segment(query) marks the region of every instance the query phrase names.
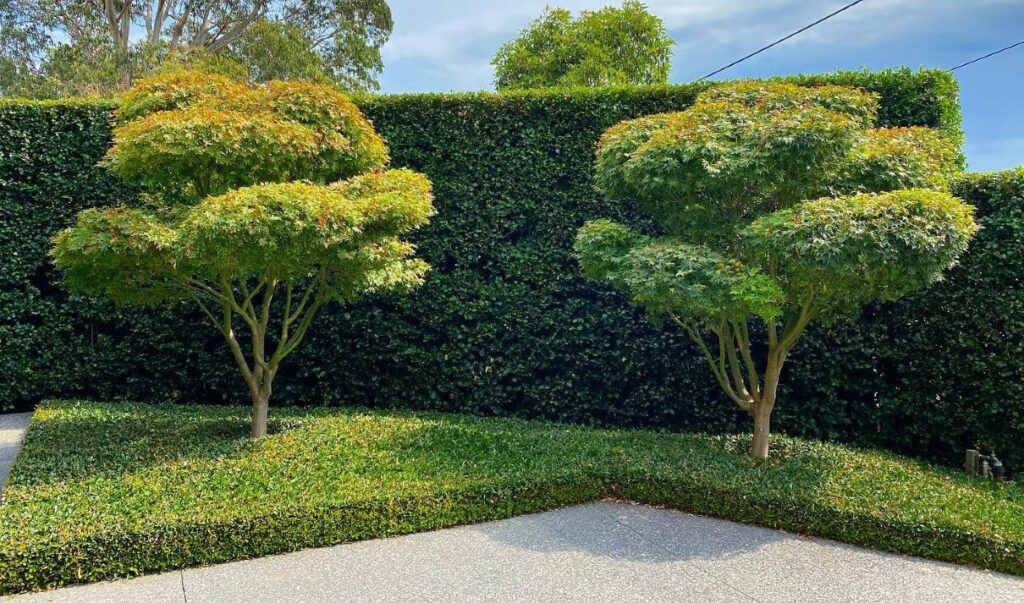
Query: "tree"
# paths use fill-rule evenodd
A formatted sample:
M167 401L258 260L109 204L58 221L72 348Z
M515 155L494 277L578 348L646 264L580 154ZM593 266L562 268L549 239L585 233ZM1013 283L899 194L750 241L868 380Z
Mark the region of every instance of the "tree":
M633 201L657 223L657 232L641 232L603 219L586 223L578 232L575 247L585 275L622 291L657 320L670 322L685 331L698 347L726 396L753 417L752 457L768 456L770 419L784 362L810 321L847 317L869 301L894 299L933 283L963 252L976 229L972 209L945 191L945 180L956 164L957 148L927 128L874 128L878 99L860 90L833 86L807 87L780 83L746 82L709 88L686 111L648 116L621 123L604 132L597 149L596 182L599 189L613 198Z
M667 35L662 21L648 12L643 4L635 0L625 0L620 8L606 7L596 11L582 11L578 19L573 19L569 10L550 7L515 39L503 44L492 61L495 68L495 83L498 90L564 86L568 87L663 83L667 81L673 42Z
M71 289L105 295L120 303L154 304L191 299L223 337L246 383L253 405L252 436L265 436L273 382L283 361L301 344L319 309L332 301L349 301L367 293L410 290L420 284L429 266L413 256L414 246L399 237L426 223L433 212L430 182L423 175L407 170L383 170L389 158L384 143L347 97L331 88L305 83L271 82L265 85L243 85L221 77L179 71L144 80L121 98L113 144L103 161L107 168L121 177L138 182L150 192L145 206L89 209L79 213L76 224L55 236L52 257ZM238 323L251 335L247 344L235 332Z
M265 82L273 80L295 80L327 84L335 80L322 55L315 51L315 47L307 32L300 27L290 23L260 19L250 27L230 48L229 57L245 68L247 80L257 82ZM342 87L349 89L365 89L355 78L344 82Z
M280 78L333 82L349 90L377 89L376 76L383 67L379 51L390 35L393 23L387 0L38 0L0 0L0 90L7 95L115 94L128 88L132 82L168 62L188 65L197 56L205 62L211 56L240 63L258 81Z

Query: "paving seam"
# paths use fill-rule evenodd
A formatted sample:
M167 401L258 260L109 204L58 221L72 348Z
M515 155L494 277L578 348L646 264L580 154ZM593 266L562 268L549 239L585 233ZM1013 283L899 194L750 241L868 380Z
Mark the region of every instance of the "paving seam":
M654 540L649 538L634 528L620 521L610 510L603 508L601 512L604 512L616 523L627 530L633 533L642 540L651 544L663 552L672 555L674 552ZM703 573L715 583L721 584L754 603L759 603L758 599L728 582L724 582L718 577L714 575L708 570L699 566L695 569ZM606 504L624 504L622 503L605 503L600 500L597 504L603 507Z

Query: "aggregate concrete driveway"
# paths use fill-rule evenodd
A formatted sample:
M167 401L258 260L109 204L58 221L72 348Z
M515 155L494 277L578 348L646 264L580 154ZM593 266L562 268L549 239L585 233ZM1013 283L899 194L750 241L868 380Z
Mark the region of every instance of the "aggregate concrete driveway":
M325 548L127 580L13 597L16 603L49 601L100 602L295 602L492 601L797 602L812 601L1021 603L1024 599L1024 579L954 565L875 552L838 543L650 507L604 502L470 526Z

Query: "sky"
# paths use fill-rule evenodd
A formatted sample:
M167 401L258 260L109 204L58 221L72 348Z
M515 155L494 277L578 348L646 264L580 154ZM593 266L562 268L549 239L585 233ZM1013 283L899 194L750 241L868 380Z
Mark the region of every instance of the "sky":
M866 0L808 31L718 75L718 79L829 72L839 69L878 69L896 66L948 68L1024 39L1024 0ZM514 37L550 4L578 11L620 3L612 0L389 0L395 21L393 35L383 50L384 70L379 79L384 92L468 91L493 89L493 69L489 62L501 44ZM649 11L663 19L669 34L676 42L669 82L690 82L843 6L849 0L646 0ZM972 171L998 170L1024 164L1024 52L1022 46L955 72L960 82L968 163Z

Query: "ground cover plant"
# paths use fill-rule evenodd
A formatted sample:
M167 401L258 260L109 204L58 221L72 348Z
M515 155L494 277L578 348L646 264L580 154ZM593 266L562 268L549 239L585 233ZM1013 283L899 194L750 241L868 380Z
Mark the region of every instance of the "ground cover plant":
M186 71L174 71L142 81L120 98L113 144L103 162L115 174L146 187L146 203L141 207L90 208L79 213L75 223L54 237L53 261L72 290L105 295L117 302L152 305L191 300L223 337L244 380L252 401L252 437L265 436L273 383L283 361L297 349L312 326L319 310L331 301L348 302L368 293L407 291L421 284L429 265L413 256L416 247L400 237L427 223L433 211L430 181L411 170L383 170L388 160L387 147L349 98L331 87L274 81L266 85L244 85L223 77ZM234 333L235 323L244 324L252 338L248 341Z
M741 82L714 87L699 94L694 105L682 112L656 114L622 122L606 131L597 146L596 186L608 196L636 203L657 226L641 230L607 219L588 221L579 231L575 246L584 274L621 291L658 321L675 323L696 343L723 392L753 419L752 457L768 457L770 422L786 360L812 320L827 322L854 316L869 302L895 300L938 281L963 253L977 229L973 208L947 192L948 178L956 168L957 147L929 128L876 128L878 99L862 90L840 86L806 87L780 82Z
M345 409L282 409L272 415L270 437L246 438L248 418L245 408L86 402L46 402L38 408L0 504L0 591L7 593L131 575L493 519L611 496L832 538L859 545L953 561L1024 575L1024 496L1019 488L983 481L885 453L778 436L772 459L758 462L745 455L750 436L718 436L596 429L550 423L433 413L386 412Z

